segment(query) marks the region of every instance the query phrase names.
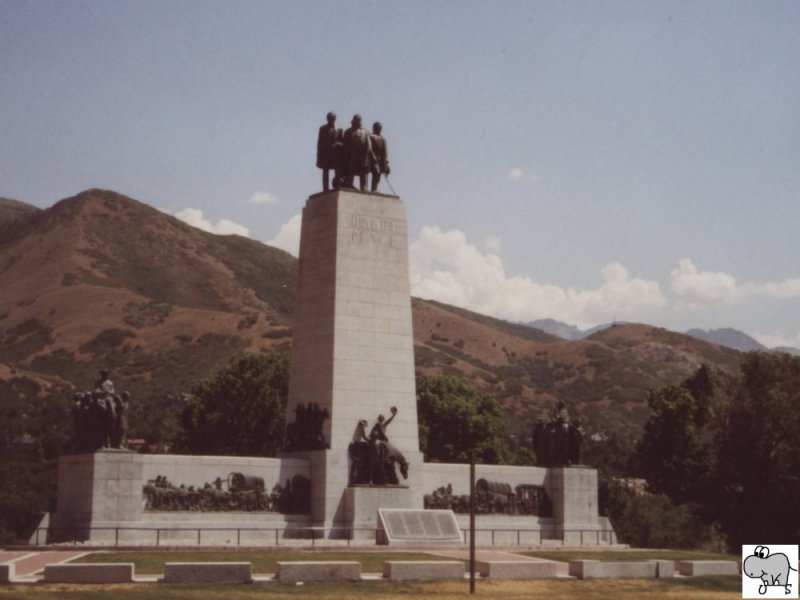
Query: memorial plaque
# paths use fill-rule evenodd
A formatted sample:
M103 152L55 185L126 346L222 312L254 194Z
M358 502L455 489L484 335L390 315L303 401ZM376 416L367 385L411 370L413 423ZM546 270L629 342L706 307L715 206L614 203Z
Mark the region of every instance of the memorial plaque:
M436 544L463 544L463 537L455 516L452 510L383 509L379 509L379 525L387 544L423 544L427 543Z
M402 513L391 513L386 516L389 522L389 528L393 531L397 532L398 535L402 536L406 536L408 532L407 531L404 519Z

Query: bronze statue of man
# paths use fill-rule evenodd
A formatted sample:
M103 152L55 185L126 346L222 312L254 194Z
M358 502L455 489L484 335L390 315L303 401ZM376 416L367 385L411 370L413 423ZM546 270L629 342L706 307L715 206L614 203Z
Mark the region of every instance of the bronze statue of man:
M95 382L94 387L96 392L101 392L107 395L115 393L114 386L113 382L109 379L110 373L109 371L104 369L99 372L99 377Z
M389 175L390 173L387 144L385 139L381 134L383 125L379 122L374 122L370 139L372 148L371 163L370 167L371 175L371 191L377 191L380 180L382 174Z
M360 184L360 190L367 191L366 184L367 174L369 170L372 152L370 134L362 125L361 115L356 114L352 119L350 128L344 132L344 158L346 174L345 186L354 187L355 176L359 176Z
M326 116L327 122L319 130L317 146L317 153L316 166L322 170L323 191L329 191L330 187L330 171L334 170L334 178L333 187L338 188L339 179L340 161L340 156L342 144L342 129L335 127L336 113L330 112Z

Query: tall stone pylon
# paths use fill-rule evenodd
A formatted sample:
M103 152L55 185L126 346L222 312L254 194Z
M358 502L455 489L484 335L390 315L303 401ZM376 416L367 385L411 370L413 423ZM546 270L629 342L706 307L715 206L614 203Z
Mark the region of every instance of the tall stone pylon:
M348 528L373 520L368 516L380 507L422 508L421 478L422 456L419 450L408 254L407 220L400 197L345 189L311 195L303 209L299 264L299 286L294 319L292 361L287 412L287 431L310 427L309 414L317 415L316 447L287 448L289 456L306 456L311 464L311 511L315 526ZM391 407L397 407L397 414L386 430L391 443L402 452L410 465L407 489L387 488L371 491L371 499L365 500L365 491L348 488L349 464L348 449L360 420L368 421L367 435L380 413L389 419ZM319 423L321 414L327 414L320 431Z

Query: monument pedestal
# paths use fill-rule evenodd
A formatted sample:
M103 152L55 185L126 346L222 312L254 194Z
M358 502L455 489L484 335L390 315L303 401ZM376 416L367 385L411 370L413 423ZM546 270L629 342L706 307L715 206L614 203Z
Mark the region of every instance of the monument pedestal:
M348 487L350 464L348 449L354 438L361 438L357 430L360 420L367 420L366 436L380 414L390 421L385 431L393 447L402 453L409 466L408 487L402 507L422 508L421 475L423 458L419 450L406 216L402 201L395 196L343 189L310 196L303 210L299 264L299 285L295 315L289 397L287 409L287 427L296 432L310 426L302 414L324 414L328 416L309 437L324 441L325 450L293 446L286 456L303 457L310 462L312 487L312 516L314 525L331 529L330 535L342 535L336 528L375 523L377 497L392 503L393 494L378 492L353 493ZM392 419L391 407L396 407L397 415Z
M595 469L583 466L549 468L550 494L553 507L554 526L563 533L563 542L569 544L580 544L584 542L582 536L601 530L598 515L598 488L597 473Z
M419 505L412 490L406 486L378 486L358 485L344 489L344 512L346 520L351 523L353 540L375 540L378 526L378 510L382 508L417 509Z

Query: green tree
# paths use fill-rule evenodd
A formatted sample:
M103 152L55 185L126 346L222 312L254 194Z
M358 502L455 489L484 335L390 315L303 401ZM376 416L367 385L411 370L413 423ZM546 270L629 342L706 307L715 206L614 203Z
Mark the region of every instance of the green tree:
M711 464L709 457L709 447L710 435L706 427L710 415L715 386L710 370L704 366L679 385L671 384L649 392L648 403L651 413L637 448L638 460L642 476L646 478L650 492L665 494L678 503L701 498Z
M692 497L695 482L703 475L705 453L700 433L694 421L695 405L692 396L684 386L673 384L651 391L647 400L652 413L645 426L643 435L638 447L638 457L642 475L647 480L649 492L663 493L678 501L685 501Z
M504 411L494 396L477 390L465 378L450 376L418 376L416 384L421 448L426 460L444 462L468 463L470 450L475 449L476 458L486 463L505 464L509 459L509 453L504 437L506 422Z
M718 519L732 549L756 539L768 540L773 543L795 543L800 537L800 358L784 354L754 352L746 355L740 367L741 376L738 390L723 411L715 440L717 459L715 494L708 496L709 507Z
M644 495L631 495L619 519L614 521L619 539L636 547L663 548L694 548L707 538L707 528L695 513L691 504L677 504L664 494L646 494Z
M268 354L245 354L232 360L209 378L199 381L193 388L180 417L180 430L175 440L175 450L189 453L249 456L274 456L283 447L286 404L288 395L289 359L286 353L275 352Z
M24 457L15 457L7 456L0 463L0 544L7 544L29 536L39 523L42 513L55 511L57 471L57 461L42 461Z

